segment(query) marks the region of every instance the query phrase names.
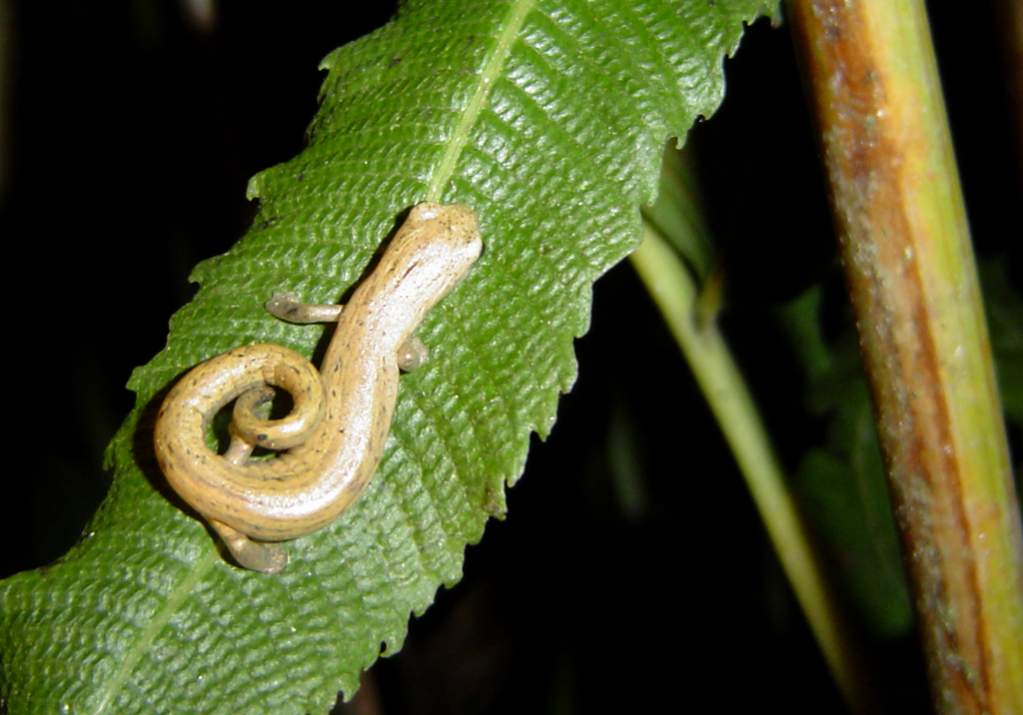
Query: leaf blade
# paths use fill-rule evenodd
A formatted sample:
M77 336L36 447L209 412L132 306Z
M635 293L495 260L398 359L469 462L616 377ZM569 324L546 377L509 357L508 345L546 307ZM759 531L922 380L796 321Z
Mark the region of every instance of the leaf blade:
M168 347L131 377L138 405L107 450L115 483L82 542L54 567L9 578L0 587L3 655L0 691L15 712L83 711L325 712L339 689L353 693L359 673L385 651L400 649L410 612L425 611L439 585L458 582L465 545L480 540L487 518L504 512L504 484L513 484L523 470L530 432L549 433L559 397L576 379L572 339L588 329L591 282L634 248L639 236L639 203L653 199L663 140L685 131L697 113L709 114L722 97L721 56L736 47L743 22L770 4L751 0L723 7L711 2L517 2L480 4L451 1L407 3L393 24L332 54L307 148L298 157L254 176L248 193L262 202L252 230L227 254L199 263L191 278L202 285L195 299L173 318ZM312 355L325 330L282 324L266 315L261 304L275 290L291 290L314 302L335 301L356 282L405 207L431 197L469 202L481 215L486 250L476 270L426 321L419 334L432 350L427 366L404 378L387 449L368 493L331 528L289 544L293 565L276 578L243 572L224 563L202 525L168 492L148 450L152 411L169 382L201 360L246 342L270 340Z

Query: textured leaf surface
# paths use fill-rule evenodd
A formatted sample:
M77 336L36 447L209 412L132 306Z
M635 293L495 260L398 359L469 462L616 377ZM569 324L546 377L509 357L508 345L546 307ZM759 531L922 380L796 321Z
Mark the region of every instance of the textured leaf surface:
M131 377L138 403L107 451L115 475L111 492L78 545L56 565L10 578L0 586L0 693L13 713L214 712L326 712L340 689L351 695L361 670L402 643L410 612L423 612L439 586L459 580L465 545L480 540L487 517L504 513L504 490L523 470L530 431L549 432L560 393L570 389L576 372L571 340L588 329L591 283L639 242L639 204L653 200L663 143L715 108L723 94L722 57L736 48L744 22L772 5L764 0L480 2L441 0L406 3L393 23L328 56L320 109L310 129L308 147L295 159L257 175L249 186L261 209L250 231L228 254L202 263L193 273L202 290L174 317L167 348ZM277 342L311 355L324 338L324 328L284 325L260 307L274 290L291 290L310 301L337 301L360 276L404 209L426 199L467 202L480 214L486 251L470 277L429 316L419 334L432 351L427 366L402 378L398 407L384 458L367 494L331 527L290 544L291 564L282 575L267 577L226 564L202 523L179 507L155 467L150 448L152 411L166 387L193 364L230 348L253 341Z

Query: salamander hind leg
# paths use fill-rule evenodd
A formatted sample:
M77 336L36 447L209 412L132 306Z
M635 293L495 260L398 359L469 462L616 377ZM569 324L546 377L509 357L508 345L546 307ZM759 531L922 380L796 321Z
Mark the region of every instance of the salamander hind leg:
M239 565L248 569L270 574L277 573L284 569L288 562L288 553L281 544L254 541L244 534L222 522L209 518L210 525L215 529L225 545Z

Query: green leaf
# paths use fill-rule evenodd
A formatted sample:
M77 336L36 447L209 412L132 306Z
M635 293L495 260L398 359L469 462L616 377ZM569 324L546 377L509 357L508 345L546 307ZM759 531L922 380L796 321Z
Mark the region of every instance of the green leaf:
M1007 419L1023 430L1023 320L1023 295L1016 291L1009 280L1006 260L989 259L980 265L981 280L989 325L990 340L997 369L1001 398Z
M487 517L504 515L504 488L522 473L531 431L546 435L554 422L558 398L576 378L572 341L587 330L592 282L639 243L639 206L654 199L663 142L714 110L723 95L722 58L737 47L744 22L777 4L763 0L609 0L478 2L406 2L393 23L328 55L320 106L302 154L253 178L249 189L261 207L250 231L228 254L201 263L192 274L201 291L173 318L167 348L130 378L138 402L107 450L115 482L79 544L55 565L10 578L0 585L0 693L11 713L218 712L322 713L331 708L339 688L351 695L362 669L401 646L410 613L423 613L440 585L459 581L465 545L480 540ZM230 348L257 340L284 344L311 356L324 337L324 328L284 325L261 308L273 291L288 290L314 302L337 301L359 278L404 209L424 199L468 203L481 218L486 252L468 279L432 312L418 334L432 351L427 366L402 378L396 414L383 459L367 493L331 527L288 544L292 563L277 577L247 572L227 564L205 527L170 495L150 453L151 417L165 389L191 365Z
M880 637L896 637L905 634L912 625L912 607L901 559L897 532L888 495L884 469L865 382L860 379L856 390L834 419L832 436L827 449L811 448L798 468L797 480L804 505L814 524L825 538L846 589L870 629Z

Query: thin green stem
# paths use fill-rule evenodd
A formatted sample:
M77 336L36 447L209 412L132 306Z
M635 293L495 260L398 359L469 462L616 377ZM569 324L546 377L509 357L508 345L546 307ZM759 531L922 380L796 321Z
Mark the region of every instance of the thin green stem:
M868 692L860 676L857 658L853 656L843 623L812 548L806 528L787 488L783 474L751 396L723 337L713 321L699 321L696 311L698 292L690 273L676 253L654 229L646 225L642 245L631 255L632 263L658 307L690 366L733 453L762 518L780 561L842 693L856 712L870 712Z

